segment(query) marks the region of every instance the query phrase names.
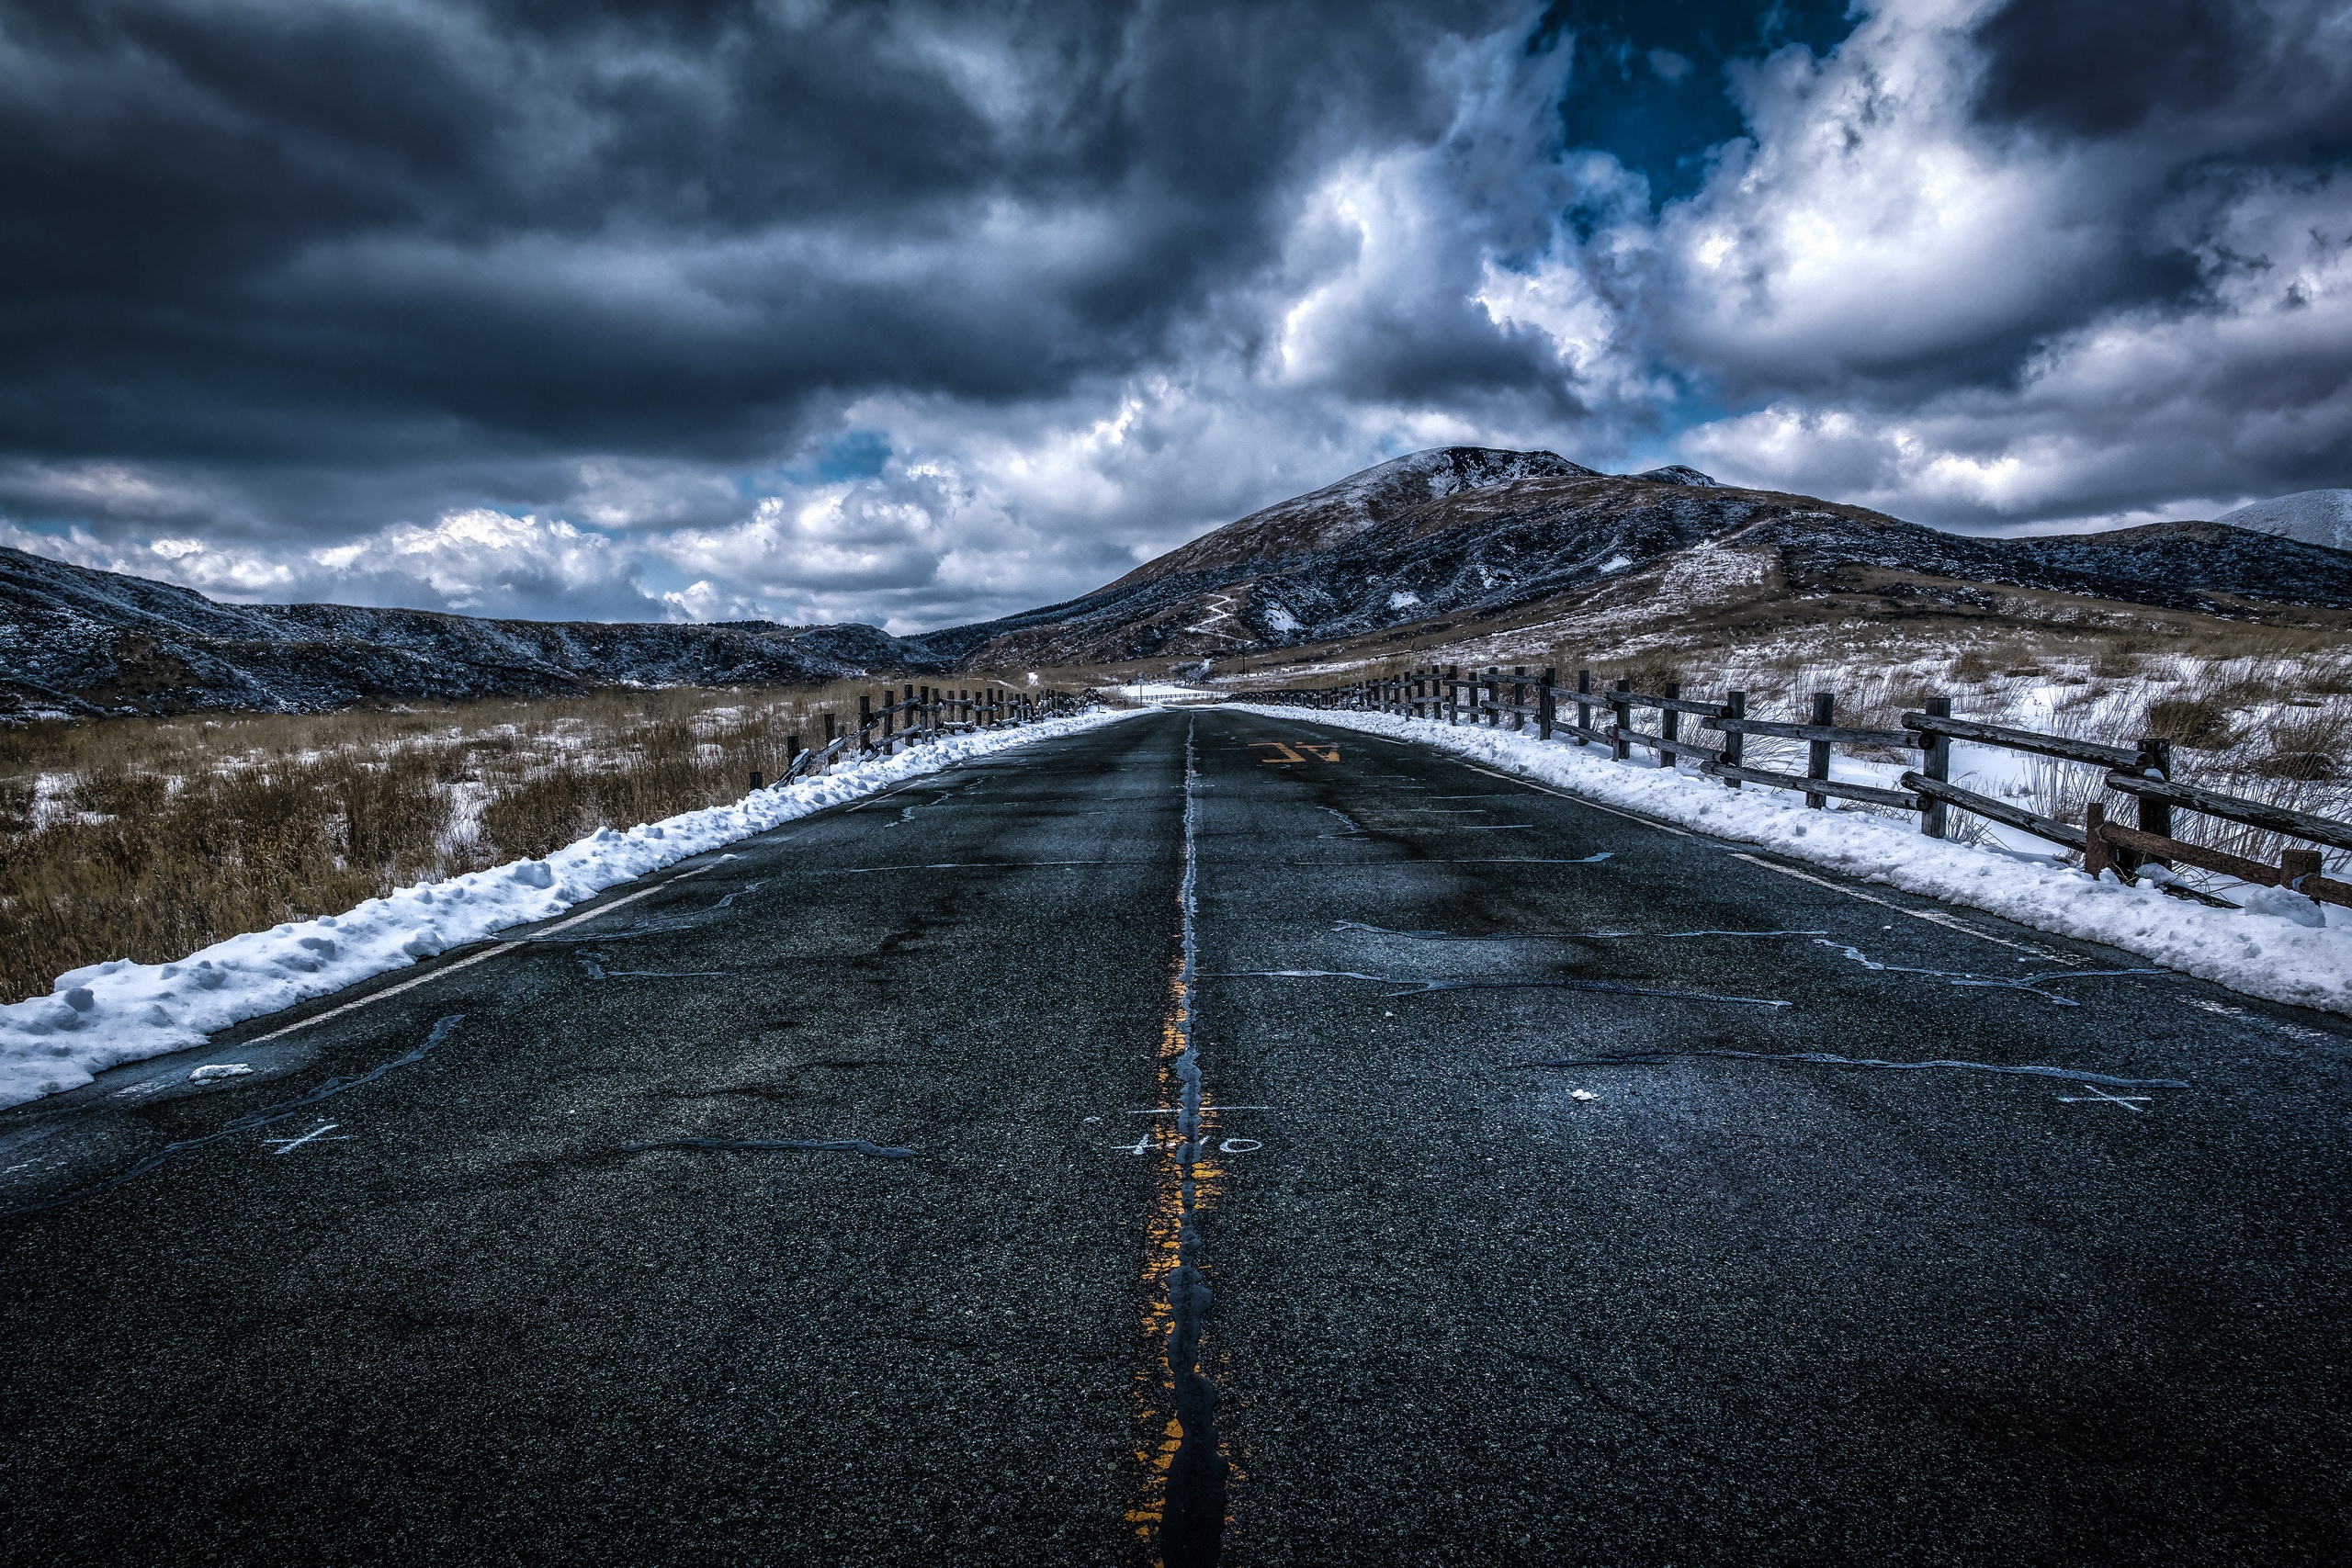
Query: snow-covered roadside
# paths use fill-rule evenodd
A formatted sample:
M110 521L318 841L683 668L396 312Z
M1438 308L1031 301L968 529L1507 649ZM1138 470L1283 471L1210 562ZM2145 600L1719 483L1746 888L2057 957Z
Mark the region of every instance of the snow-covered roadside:
M620 831L607 828L538 860L522 861L370 899L346 913L238 935L171 964L140 964L122 958L74 970L57 978L54 994L0 1008L0 1107L86 1084L99 1070L201 1043L209 1034L520 924L546 919L615 885L919 775L1035 740L1067 735L1132 716L1133 710L1105 710L1012 729L966 734L749 795L741 800Z
M1592 799L1728 840L1754 843L1878 884L1993 913L2036 929L2139 953L2172 969L2266 999L2352 1015L2352 909L2320 906L2281 888L2233 890L2244 911L2220 910L2165 896L2153 886L2127 886L2109 874L2096 881L2075 869L1924 837L1905 821L1858 813L1806 810L1796 794L1758 786L1734 791L1718 783L1637 762L1616 763L1600 750L1537 740L1532 736L1374 714L1234 704L1240 711L1338 726L1445 749Z

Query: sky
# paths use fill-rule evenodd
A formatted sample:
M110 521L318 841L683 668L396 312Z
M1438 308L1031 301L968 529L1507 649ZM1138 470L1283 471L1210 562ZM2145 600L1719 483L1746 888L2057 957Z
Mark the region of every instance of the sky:
M2049 532L2216 514L2250 500L2352 482L2352 0L1562 0L883 3L736 0L0 0L0 543L246 601L323 600L558 619L872 621L903 632L964 623L1079 594L1219 524L1404 452L1452 443L1549 450L1611 472L1685 461L1725 480L1819 495L1965 532Z

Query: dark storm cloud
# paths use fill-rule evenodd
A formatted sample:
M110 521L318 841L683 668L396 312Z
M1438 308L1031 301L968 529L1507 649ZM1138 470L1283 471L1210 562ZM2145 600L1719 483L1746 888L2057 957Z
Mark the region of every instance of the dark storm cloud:
M786 431L810 395L882 386L991 400L1037 396L1147 356L1217 282L1264 261L1284 194L1329 149L1426 133L1446 112L1419 62L1443 29L1397 8L1316 7L670 6L200 6L172 0L0 7L0 186L9 193L0 265L0 448L254 462L343 452L366 462L464 445L743 456Z
M2352 0L1567 0L1492 3L831 5L820 0L0 0L0 539L241 597L341 598L526 614L961 621L1073 595L1217 523L1400 452L1449 442L1547 447L1604 468L1688 460L1733 479L1862 502L1924 520L1984 527L2191 512L2352 478Z
M2163 119L2172 130L2223 108L2252 110L2251 140L2276 142L2322 131L2340 140L2352 134L2344 118L2344 61L2327 59L2326 22L2336 6L2251 0L2007 0L1973 29L1985 58L1977 107L1986 120L2017 122L2074 137L2108 139Z

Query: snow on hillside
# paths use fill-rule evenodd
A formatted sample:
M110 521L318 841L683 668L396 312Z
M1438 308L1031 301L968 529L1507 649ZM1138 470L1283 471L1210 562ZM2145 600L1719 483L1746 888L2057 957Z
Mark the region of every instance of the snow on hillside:
M0 1107L85 1084L108 1067L199 1044L217 1032L524 923L548 919L609 887L828 807L958 762L1126 717L1130 711L1102 711L1009 729L954 737L811 779L754 792L740 801L619 831L607 827L540 860L524 860L368 900L345 913L238 935L173 963L143 965L120 958L60 975L53 994L0 1008Z
M2232 512L2214 521L2242 528L2285 536L2307 543L2352 552L2352 489L2332 489L2299 492L2250 504Z

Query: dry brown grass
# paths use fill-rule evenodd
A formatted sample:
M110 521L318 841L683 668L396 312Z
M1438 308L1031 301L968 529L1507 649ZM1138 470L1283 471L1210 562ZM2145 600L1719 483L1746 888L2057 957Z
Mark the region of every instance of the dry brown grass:
M821 739L824 712L853 727L858 694L876 687L845 683L819 688L605 692L581 698L306 716L201 716L0 729L0 998L45 993L60 972L111 957L167 961L243 931L332 913L406 885L548 852L604 825L625 827L740 797L753 769L773 780L788 765L787 737Z

